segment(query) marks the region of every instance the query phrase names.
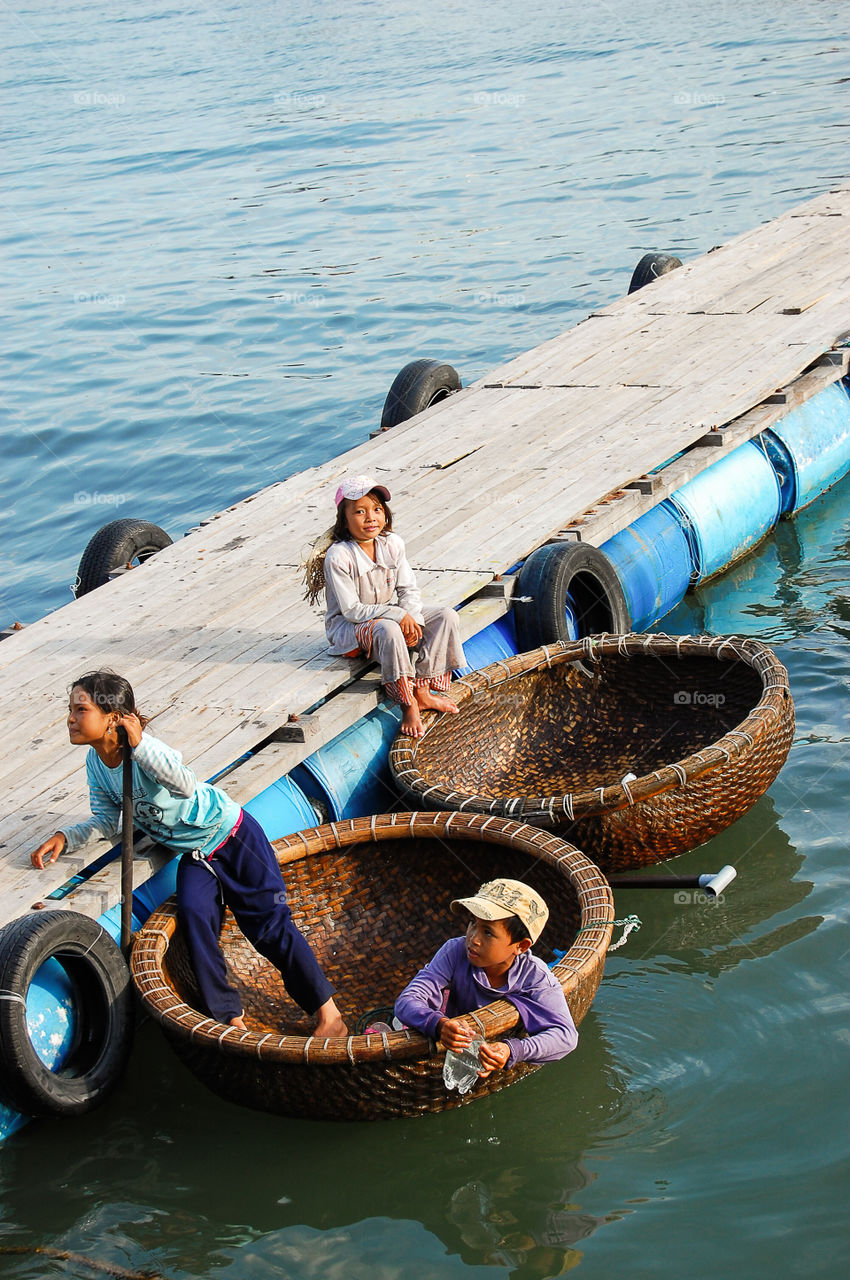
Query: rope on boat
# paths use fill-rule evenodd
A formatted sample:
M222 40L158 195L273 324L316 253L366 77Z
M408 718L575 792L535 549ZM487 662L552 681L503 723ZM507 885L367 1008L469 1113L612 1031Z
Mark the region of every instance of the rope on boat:
M641 926L641 921L637 915L631 914L623 919L612 921L613 925L625 928L623 934L617 942L608 946L607 952L616 951L625 944L631 932L639 930ZM567 955L567 950L552 948L555 959L548 967L552 968ZM580 927L577 931L576 937L583 932L599 928L602 923L598 921L592 924Z
M166 1280L160 1271L147 1271L141 1272L128 1269L118 1264L113 1264L99 1261L78 1253L40 1245L22 1245L18 1246L0 1245L0 1255L39 1255L86 1266L92 1270L107 1274L122 1280Z
M625 944L631 932L638 931L641 927L641 922L638 916L633 913L623 919L614 921L614 925L623 927L624 931L617 943L609 945L608 952L616 951Z

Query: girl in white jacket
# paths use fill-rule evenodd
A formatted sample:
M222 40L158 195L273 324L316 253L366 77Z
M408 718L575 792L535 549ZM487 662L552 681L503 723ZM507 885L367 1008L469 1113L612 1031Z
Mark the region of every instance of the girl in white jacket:
M314 602L324 588L326 595L325 626L332 654L350 657L364 655L380 663L382 679L391 698L403 708L401 731L415 738L423 734L421 709L457 713L456 704L447 696L453 669L466 665L459 634L457 613L453 609L423 607L402 539L392 531L389 490L364 474L344 478L336 492L337 520L332 530L314 550L307 564L307 597Z

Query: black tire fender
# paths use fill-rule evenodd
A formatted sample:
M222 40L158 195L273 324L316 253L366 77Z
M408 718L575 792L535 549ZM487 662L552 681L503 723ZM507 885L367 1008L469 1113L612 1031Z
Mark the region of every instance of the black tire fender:
M78 568L77 581L74 591L77 598L106 583L112 570L135 561L142 563L158 551L171 544L172 540L164 530L149 522L135 518L125 517L110 522L99 529L90 540L84 551Z
M603 632L622 633L631 631L631 620L624 592L613 564L601 550L585 543L550 543L539 548L529 556L521 569L516 594L518 598L513 606L519 650L523 651L569 639L566 616L567 599L569 595L576 615L579 637Z
M130 1053L134 1028L134 1007L129 969L117 944L96 921L74 911L39 911L19 918L0 928L0 1099L15 1110L31 1116L71 1116L85 1113L100 1105L120 1080ZM28 1031L26 1001L31 982L42 965L51 958L60 962L73 987L78 1028L67 1059L57 1072L47 1068L37 1055Z
M672 271L682 266L682 261L678 257L664 253L651 252L644 255L635 267L627 293L631 294L659 277Z
M386 430L403 422L442 400L461 388L460 377L451 365L434 359L418 359L404 366L393 381L383 407L380 428Z

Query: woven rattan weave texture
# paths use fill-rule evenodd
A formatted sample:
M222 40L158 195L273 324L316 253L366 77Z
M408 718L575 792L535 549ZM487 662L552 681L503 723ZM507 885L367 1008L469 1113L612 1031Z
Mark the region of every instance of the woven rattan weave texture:
M547 961L553 959L553 948L567 952L554 968L577 1024L588 1010L601 978L614 915L611 892L601 873L582 853L554 835L496 817L428 812L393 814L329 824L275 842L294 917L338 991L337 1001L350 1028L367 1011L391 1005L406 982L458 928L448 908L453 897L473 891L485 880L502 875L525 879L542 893L550 908L550 920L534 951ZM228 914L221 940L231 976L240 989L250 1031L244 1034L210 1019L197 1010L197 994L171 900L153 914L137 938L130 961L133 977L145 1008L159 1021L177 1053L211 1089L235 1102L280 1114L329 1119L365 1119L415 1115L454 1107L501 1089L537 1069L523 1065L490 1075L465 1096L447 1092L441 1079L444 1054L418 1032L404 1031L319 1041L310 1036L308 1019L287 997L277 971L248 945ZM500 1000L468 1017L488 1039L500 1038L517 1026L516 1009Z
M651 635L601 636L549 646L492 664L451 685L459 715L426 713L424 738L396 737L390 752L391 770L407 802L416 806L503 815L558 832L583 849L605 872L657 863L699 845L742 816L769 787L787 757L794 731L794 712L786 670L768 647L752 639Z

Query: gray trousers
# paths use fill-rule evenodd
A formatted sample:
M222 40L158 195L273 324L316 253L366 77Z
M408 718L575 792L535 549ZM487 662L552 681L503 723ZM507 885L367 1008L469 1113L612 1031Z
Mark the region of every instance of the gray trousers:
M453 609L424 607L422 637L414 650L409 649L398 623L390 619L376 618L355 628L358 642L365 654L380 664L382 681L394 699L407 706L412 699L412 689L405 687L415 683L426 683L437 689L448 689L452 669L466 665L460 636L458 615Z

